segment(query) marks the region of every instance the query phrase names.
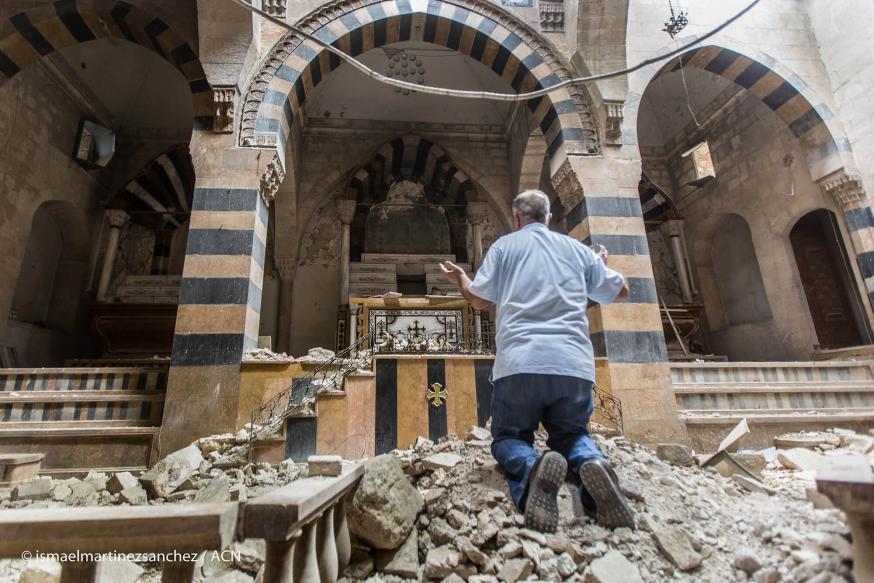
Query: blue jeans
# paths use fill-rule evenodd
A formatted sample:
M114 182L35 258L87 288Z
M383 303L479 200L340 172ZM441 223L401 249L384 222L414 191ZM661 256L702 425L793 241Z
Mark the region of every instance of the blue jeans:
M491 446L492 454L506 474L512 496L519 507L526 490L531 470L539 456L533 447L534 434L541 422L548 433L547 447L562 454L568 461L569 470L576 476L584 462L604 457L591 439L588 429L588 423L593 411L592 382L575 377L541 374L517 374L495 380L491 408L493 442ZM580 484L580 494L584 496L584 489Z

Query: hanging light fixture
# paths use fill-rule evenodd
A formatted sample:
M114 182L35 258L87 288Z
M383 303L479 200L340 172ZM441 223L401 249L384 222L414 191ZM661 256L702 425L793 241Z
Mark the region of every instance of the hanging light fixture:
M678 8L676 12L671 1L672 0L668 0L671 14L670 18L665 23L663 31L668 33L673 40L688 24L688 15L687 11L681 10L678 3Z

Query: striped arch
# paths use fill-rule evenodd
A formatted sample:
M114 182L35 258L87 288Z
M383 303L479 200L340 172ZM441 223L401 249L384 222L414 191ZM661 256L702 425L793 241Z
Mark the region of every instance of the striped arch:
M400 179L407 179L421 182L424 186L441 190L452 200L463 200L470 202L479 200L479 194L476 186L472 180L452 163L449 157L441 147L426 139L413 135L408 135L394 139L378 148L373 158L353 175L345 194L346 198L362 201L381 196L394 181Z
M371 0L365 4L341 2L341 8L320 10L316 22L302 24L302 28L311 28L315 36L353 56L357 56L372 49L404 41L424 41L455 50L487 66L519 93L552 86L570 75L559 56L521 22L487 2L466 7L464 0ZM283 161L292 125L304 107L308 94L340 64L340 59L312 42L291 40L285 52L266 62L250 89L244 109L241 139L243 145L276 146ZM576 106L568 91L562 89L543 97L528 101L527 105L545 137L553 171L557 170L568 152L591 154L598 152L597 142L590 132L584 132Z
M194 170L188 146L180 145L159 156L125 186L114 198L110 208L122 209L129 212L135 221L154 227L167 222L175 228L185 222L191 211L194 183Z
M187 80L192 94L196 129L210 129L213 123L212 92L196 52L164 22L121 0L60 0L15 14L8 19L9 24L2 27L7 33L0 38L0 85L40 58L62 48L97 39L112 38L130 41L156 53L180 71Z
M690 51L668 62L660 69L655 78L679 70L681 66L686 69L697 68L719 75L749 90L780 117L796 137L803 139L807 145L817 147L829 145L837 148L823 115L829 116L829 109L823 104L813 105L804 94L807 87L803 80L795 76L786 78L761 62L730 49L717 46L704 46Z

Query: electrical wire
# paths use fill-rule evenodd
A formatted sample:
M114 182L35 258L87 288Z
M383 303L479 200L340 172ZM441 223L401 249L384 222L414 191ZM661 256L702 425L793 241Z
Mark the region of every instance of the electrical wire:
M350 55L293 25L275 17L249 4L244 0L230 0L236 4L269 21L302 37L313 42L342 59L368 77L385 84L422 93L462 98L501 101L525 101L547 95L552 92L576 84L589 83L629 74L650 65L667 60L686 51L694 46L715 35L736 21L758 4L762 0L754 0L744 8L726 21L696 39L662 55L646 59L631 67L606 73L566 80L542 89L525 93L502 93L452 89L418 84L387 77L371 69Z

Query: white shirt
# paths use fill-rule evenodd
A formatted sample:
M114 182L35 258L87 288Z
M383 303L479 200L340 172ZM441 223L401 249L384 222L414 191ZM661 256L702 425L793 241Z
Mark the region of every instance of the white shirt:
M624 279L620 274L606 266L601 258L588 246L568 236L551 231L543 223L532 223L515 232L500 238L491 246L470 287L473 294L496 305L497 317L496 346L497 350L492 376L493 380L519 373L554 374L595 381L594 354L589 334L586 309L589 298L603 305L612 302L623 287Z

